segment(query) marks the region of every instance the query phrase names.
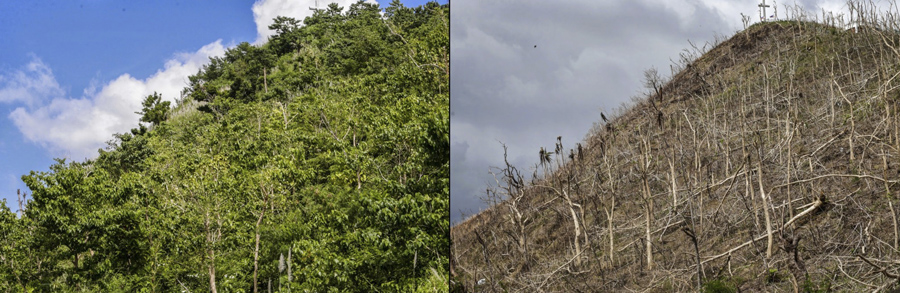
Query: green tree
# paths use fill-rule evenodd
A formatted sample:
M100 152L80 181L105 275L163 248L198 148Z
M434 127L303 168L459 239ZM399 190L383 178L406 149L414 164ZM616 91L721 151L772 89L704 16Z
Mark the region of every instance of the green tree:
M335 3L300 22L290 18L277 18L270 43L257 46L243 43L214 58L190 79L182 100L173 108L156 93L143 99L140 121L149 124L115 136L96 160L78 162L57 161L48 172L34 172L22 178L34 194L21 220L0 211L0 230L11 235L0 241L0 256L13 260L0 263L0 284L45 291L258 291L266 289L324 291L417 291L448 279L449 219L449 77L447 73L449 44L446 9L435 5L422 11L398 6L383 20L377 5L357 2L344 13Z
M300 25L301 21L290 17L279 16L274 19L274 23L268 27L269 29L274 30L276 34L269 40L269 45L273 47L273 49L277 55L286 55L295 52L299 54L300 44Z
M155 92L154 94L147 96L142 103L142 110L134 113L141 115L140 121L150 123L155 126L166 120L170 106L170 101L161 101L161 95Z

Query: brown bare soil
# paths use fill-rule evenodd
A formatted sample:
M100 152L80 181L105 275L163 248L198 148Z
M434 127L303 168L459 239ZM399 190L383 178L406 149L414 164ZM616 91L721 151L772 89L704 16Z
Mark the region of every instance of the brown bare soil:
M497 200L494 206L451 228L452 292L661 292L705 290L711 292L768 292L827 291L856 292L894 289L900 280L900 251L897 219L900 164L900 38L891 25L873 23L856 31L847 31L828 24L799 21L758 23L707 50L696 48L685 50L678 73L615 115L606 123L599 122L580 145L561 139L536 159L539 176L527 183L516 166L505 165L494 170L498 182L485 197Z

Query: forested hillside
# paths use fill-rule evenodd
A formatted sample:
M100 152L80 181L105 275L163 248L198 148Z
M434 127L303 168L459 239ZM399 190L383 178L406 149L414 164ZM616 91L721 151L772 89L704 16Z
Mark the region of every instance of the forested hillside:
M895 292L900 286L900 225L898 221L900 169L900 16L896 11L877 12L871 2L850 1L851 14L840 17L810 15L795 9L789 21L760 22L716 43L685 49L674 64L672 77L667 81L654 70L646 70L646 91L618 113L603 113L584 141L558 137L555 145L533 150L535 166L500 165L491 170L497 179L484 196L496 205L451 228L451 292Z
M396 0L383 11L376 5L359 2L343 10L334 4L303 20L279 17L271 28L278 33L261 47L243 43L215 58L194 76L175 103L166 102L158 95L147 96L140 111L142 124L128 133L117 134L96 159L83 162L59 160L46 172L32 172L21 177L30 189L19 212L0 206L0 292L344 292L430 292L447 290L449 257L449 6L432 3L416 8L405 8Z

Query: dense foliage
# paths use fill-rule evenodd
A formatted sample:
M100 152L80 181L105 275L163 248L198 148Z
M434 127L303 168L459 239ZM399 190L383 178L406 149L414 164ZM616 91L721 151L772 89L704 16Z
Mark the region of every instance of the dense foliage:
M356 291L371 292L447 291L449 259L449 6L432 3L410 9L395 1L382 12L378 5L359 2L345 9L333 4L302 21L280 16L271 27L277 34L261 47L243 43L214 59L193 77L174 108L155 94L147 97L140 112L143 125L129 133L117 134L97 159L81 162L57 161L48 172L33 172L22 177L32 194L20 218L4 206L0 212L0 287L10 291L99 291L106 292L235 291L254 292Z

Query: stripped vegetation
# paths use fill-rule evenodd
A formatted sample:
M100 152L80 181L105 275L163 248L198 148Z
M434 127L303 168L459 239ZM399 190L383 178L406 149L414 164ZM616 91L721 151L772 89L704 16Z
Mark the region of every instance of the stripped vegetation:
M655 70L646 71L647 93L613 115L606 113L583 142L570 149L563 148L565 139L558 139L556 149L543 149L531 183L511 164L493 169L497 180L485 197L495 205L451 228L451 292L513 292L698 291L723 292L746 291L866 291L895 289L900 279L900 250L896 203L900 179L900 21L898 15L876 11L871 4L850 2L851 14L812 16L798 9L790 10L790 21L758 23L721 42L685 50L672 67L672 77L663 81Z

